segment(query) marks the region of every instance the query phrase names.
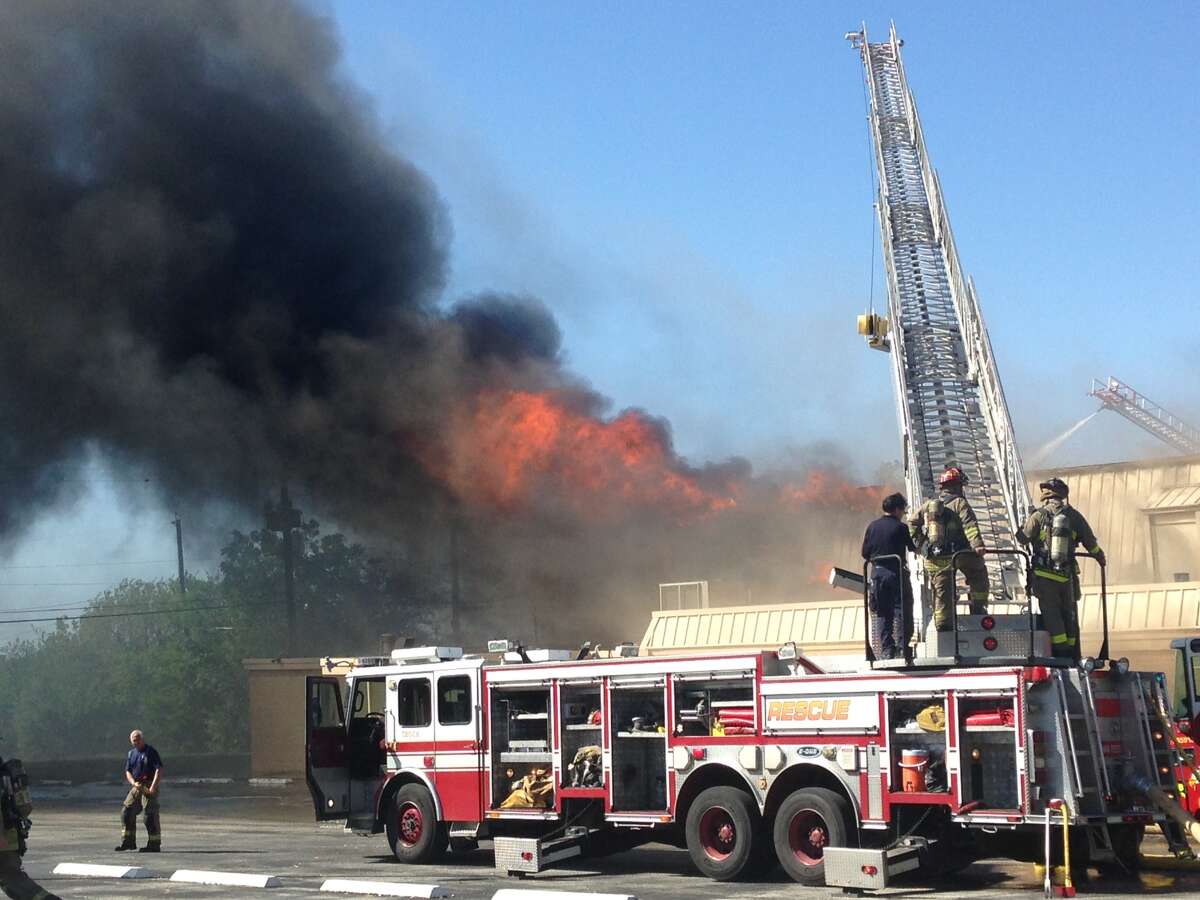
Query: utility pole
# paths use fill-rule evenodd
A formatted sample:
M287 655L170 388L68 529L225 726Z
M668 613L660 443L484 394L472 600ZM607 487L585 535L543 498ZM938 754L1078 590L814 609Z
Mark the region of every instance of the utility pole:
M186 581L184 559L182 535L182 523L181 519L177 513L173 523L175 527L177 548L178 574L179 588L181 595L186 595Z
M285 587L287 633L286 656L296 656L296 607L294 557L294 530L301 525L301 512L291 504L286 482L281 485L279 505L274 507L268 500L266 508L266 526L268 530L280 532L282 536L282 553Z
M456 509L452 509L450 514L449 533L450 594L450 631L455 640L461 640L461 594L460 571L459 540L460 520Z

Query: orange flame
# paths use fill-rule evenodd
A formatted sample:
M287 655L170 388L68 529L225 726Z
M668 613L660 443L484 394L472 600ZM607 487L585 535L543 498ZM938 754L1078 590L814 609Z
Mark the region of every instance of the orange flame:
M541 494L579 510L601 515L631 506L658 507L679 518L705 516L736 506L735 486L725 482L716 491L703 485L697 473L675 455L665 434L645 415L629 410L608 421L570 409L561 397L552 392L538 393L520 390L482 391L469 410L460 410L452 426L449 459L429 466L464 500L508 511L528 505L534 494Z
M876 511L881 498L880 488L876 486L862 486L854 485L823 469L813 469L808 472L802 484L790 483L784 485L780 493L780 500L788 507L795 508L806 506L838 507L848 511L867 513Z

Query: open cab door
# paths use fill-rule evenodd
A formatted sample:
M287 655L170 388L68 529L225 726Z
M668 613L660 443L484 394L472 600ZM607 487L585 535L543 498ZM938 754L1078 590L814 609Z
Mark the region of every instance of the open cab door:
M306 779L313 801L317 820L346 819L349 813L349 787L350 779L347 735L342 697L343 680L335 677L307 676L306 681Z

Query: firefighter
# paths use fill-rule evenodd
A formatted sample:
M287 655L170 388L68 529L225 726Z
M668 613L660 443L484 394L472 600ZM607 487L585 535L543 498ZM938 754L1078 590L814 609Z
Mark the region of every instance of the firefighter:
M911 519L910 528L915 545L926 558L934 609L933 618L937 631L949 631L951 627L951 608L955 601L954 565L963 574L967 583L970 612L973 616L986 614L989 585L987 569L982 559L984 547L978 523L970 505L963 494L963 487L969 481L959 466L950 465L939 478L939 496L923 503ZM954 554L970 549L976 552L960 556L954 562Z
M113 849L120 851L137 850L136 833L137 816L144 809L148 843L139 852L160 853L161 843L158 794L161 780L162 762L158 752L144 740L143 732L135 729L130 735L131 749L127 756L125 776L130 788L122 807L122 843Z
M1065 482L1056 477L1039 484L1042 507L1034 511L1017 534L1018 541L1031 549L1033 576L1032 590L1039 602L1045 629L1050 633L1054 657L1079 657L1079 630L1077 603L1079 596L1078 567L1073 558L1074 547L1080 543L1103 566L1106 560L1093 531L1083 515L1068 503L1069 488Z
M60 900L57 896L50 893L41 887L28 876L23 869L21 859L26 850L26 839L29 829L29 815L32 810L24 770L19 761L0 758L0 888L6 896L15 900Z
M869 607L871 612L873 642L880 647L880 659L896 659L900 654L896 647L895 618L897 611L901 611L901 621L904 622L903 609L911 609L912 601L911 585L908 577L907 552L916 552L910 533L903 523L909 506L903 494L893 493L882 501L883 515L869 524L863 538L862 555L864 560L875 560L870 573ZM901 640L901 646L907 654L911 635L906 628ZM898 556L900 560L884 558Z

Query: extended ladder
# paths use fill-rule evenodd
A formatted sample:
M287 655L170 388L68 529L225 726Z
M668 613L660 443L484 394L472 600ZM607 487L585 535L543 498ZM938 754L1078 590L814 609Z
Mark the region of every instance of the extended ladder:
M1015 533L1029 513L1030 501L1008 409L973 283L963 276L937 176L930 164L917 111L906 78L894 24L887 42L869 43L864 25L862 31L846 35L861 53L870 101L869 121L879 185L877 207L887 276L894 386L903 437L907 490L913 507L936 494L936 479L947 465L959 465L970 479L965 493L978 518L984 542L990 548L1009 550L1016 547ZM1014 568L1013 557L987 557L993 592L999 596L1006 585L1001 571L1006 569L1010 588L1023 583L1024 573Z

